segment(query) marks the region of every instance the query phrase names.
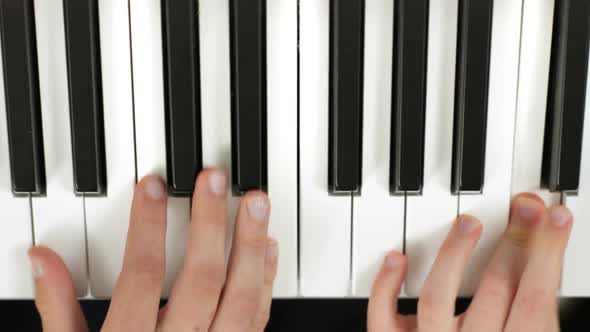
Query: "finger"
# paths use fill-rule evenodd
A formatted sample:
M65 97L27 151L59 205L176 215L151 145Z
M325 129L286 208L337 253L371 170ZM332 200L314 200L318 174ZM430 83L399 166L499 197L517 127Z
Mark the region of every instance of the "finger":
M242 199L240 203L228 271L227 281L219 308L211 330L215 332L245 331L253 325L253 320L261 302L264 285L264 272L269 209L270 208L267 196L261 192L249 192Z
M398 252L392 251L387 255L377 276L373 284L369 300L367 312L367 325L368 331L375 332L388 332L399 331L400 325L397 320L398 315L397 308L397 302L399 294L407 269L407 258Z
M262 298L258 310L254 317L253 325L251 331L254 332L263 332L265 329L270 317L270 312L272 301L272 296L273 286L277 270L278 256L278 244L276 240L268 238L266 246L264 274L264 284L262 292Z
M225 245L227 218L227 180L222 170L208 169L200 173L196 182L193 200L192 217L183 269L179 274L171 292L167 307L167 312L164 316L160 327L162 331L207 331L212 321L225 279Z
M33 274L35 281L35 303L41 317L44 332L69 332L88 331L87 324L76 297L72 279L62 259L55 253L51 250L45 247L38 246L30 249L29 252Z
M563 261L563 257L571 229L572 223L572 215L564 206L554 206L546 211L538 228L532 237L529 258L521 279L519 285L506 326L506 331L541 331L546 328L557 313L557 292L559 288Z
M418 303L418 309L417 318L420 331L441 331L453 329L457 322L454 317L455 303L465 267L477 242L481 235L482 229L480 222L472 216L463 215L457 219L442 246L422 289Z
M131 210L131 215L122 270L113 293L111 304L102 330L106 331L151 331L155 330L160 298L161 289L165 271L165 250L167 197L164 184L158 177L149 176L142 179L136 187Z
M527 259L527 249L529 245L529 240L536 226L540 224L545 208L543 201L535 195L529 194L522 194L515 197L512 204L509 224L497 248L484 272L478 289L468 310L465 315L463 326L464 331L501 331L505 323ZM482 325L482 320L489 323Z

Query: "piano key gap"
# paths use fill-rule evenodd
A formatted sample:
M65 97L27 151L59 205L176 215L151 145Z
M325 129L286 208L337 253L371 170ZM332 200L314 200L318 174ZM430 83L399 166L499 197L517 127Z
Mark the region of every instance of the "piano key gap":
M131 104L133 120L133 147L135 171L135 183L137 184L138 180L137 157L137 145L136 122L136 105L135 100L134 61L134 53L133 55L134 50L132 40L132 26L131 7L130 0L127 1L128 11L129 42L130 57L131 85Z
M29 208L30 217L32 241L32 245L34 246L36 245L35 230L34 215L33 211L32 198L32 194L28 194L28 198Z
M296 149L297 157L296 177L297 185L297 236L296 240L297 244L297 265L296 269L297 287L297 296L301 296L301 240L300 236L301 232L301 224L300 220L301 212L301 192L300 169L301 162L300 143L300 69L300 4L301 0L297 0L297 5L297 65L297 89L296 93L297 103L296 107L297 117L297 151Z

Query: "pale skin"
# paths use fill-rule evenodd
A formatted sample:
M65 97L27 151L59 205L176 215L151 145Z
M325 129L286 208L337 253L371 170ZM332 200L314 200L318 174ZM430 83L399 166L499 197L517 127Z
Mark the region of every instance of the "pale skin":
M158 177L147 176L138 183L133 200L123 266L113 293L110 307L101 331L224 331L263 331L268 321L272 296L272 286L277 269L278 243L267 235L270 206L269 198L263 192L250 192L240 199L227 271L225 267L225 243L227 228L227 178L221 170L207 169L198 175L183 267L178 275L165 307L158 308L165 271L166 198L164 183ZM566 208L561 206L546 207L541 199L532 194L520 194L513 199L509 223L482 276L479 286L467 311L459 316L454 316L455 302L465 266L482 233L482 224L473 216L462 215L450 225L450 230L419 296L417 315L405 316L397 314L397 298L407 270L408 262L405 256L395 250L387 253L373 285L368 308L367 326L369 332L444 331L487 332L558 331L557 296L564 253L572 225L572 216ZM61 258L48 248L38 246L29 250L35 278L36 302L45 332L82 332L88 330L84 316L76 299L72 280Z

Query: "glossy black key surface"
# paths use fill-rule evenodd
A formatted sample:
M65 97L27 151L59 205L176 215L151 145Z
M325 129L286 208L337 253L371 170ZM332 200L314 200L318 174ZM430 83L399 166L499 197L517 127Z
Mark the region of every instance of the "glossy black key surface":
M267 190L267 117L266 20L266 0L230 0L231 75L232 111L232 186L235 194L241 194L251 190Z
M198 0L162 0L162 12L165 102L166 125L167 163L167 177L170 195L181 196L189 196L194 190L195 177L202 168L201 121L200 67L199 48Z
M482 193L484 184L486 143L486 131L488 111L488 99L492 26L493 0L460 0L459 5L458 45L457 52L455 104L453 148L453 158L451 187L452 193Z
M72 150L75 192L79 194L98 195L106 194L107 182L104 133L100 48L98 0L63 0L68 73Z
M6 113L0 116L7 116L7 128L0 128L0 130L7 130L10 156L10 162L13 192L18 195L23 195L27 194L40 195L44 194L46 185L44 159L41 113L37 58L34 5L34 0L0 0L0 30L2 41L2 54L3 60Z
M580 174L584 113L586 104L586 95L589 47L590 15L590 1L584 0L557 0L555 7L552 49L546 119L542 173L542 185L552 191L560 191L574 193L578 191Z
M392 194L420 194L423 186L424 158L424 137L426 94L428 34L429 0L396 0L394 8L394 34L392 94L392 108L390 168L390 190Z
M329 153L328 188L331 194L360 194L361 186L362 129L363 85L364 22L365 0L331 0L330 7L330 60L329 111Z

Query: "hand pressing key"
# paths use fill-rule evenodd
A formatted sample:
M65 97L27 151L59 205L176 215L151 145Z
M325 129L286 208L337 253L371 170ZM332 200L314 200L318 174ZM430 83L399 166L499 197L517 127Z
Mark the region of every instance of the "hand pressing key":
M564 253L572 225L572 214L563 206L545 207L542 200L533 194L521 194L513 199L509 223L497 248L482 276L479 286L467 311L459 316L454 316L455 302L465 266L482 232L482 224L472 216L462 215L454 223L423 286L418 302L417 316L402 316L397 313L397 297L406 273L408 261L400 253L392 252L388 254L374 283L368 309L368 331L373 332L403 332L407 331L432 332L460 331L465 332L559 332L557 299Z
M167 197L164 184L161 179L151 176L142 179L136 187L132 206L123 266L112 296L112 300L102 331L165 331L263 331L268 320L272 296L272 287L277 267L278 247L276 241L267 236L268 220L271 204L263 192L249 192L241 199L236 222L233 242L227 273L225 267L225 242L227 229L227 178L221 170L207 169L200 173L197 180L192 205L192 213L183 268L178 274L166 306L160 309L159 304L165 272L165 250ZM72 280L63 262L57 254L45 247L33 247L29 252L35 277L36 305L40 313L44 332L76 332L89 330L75 295Z

